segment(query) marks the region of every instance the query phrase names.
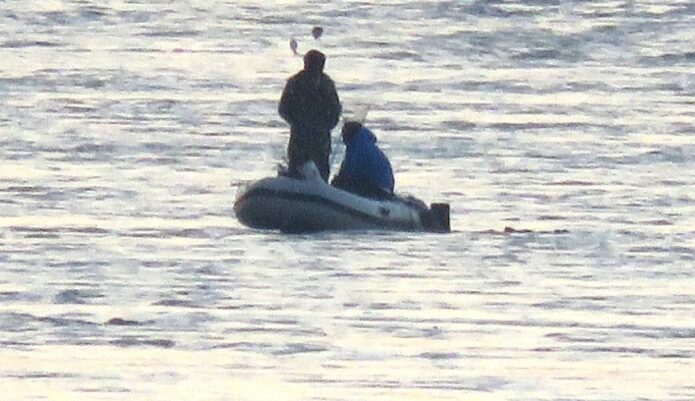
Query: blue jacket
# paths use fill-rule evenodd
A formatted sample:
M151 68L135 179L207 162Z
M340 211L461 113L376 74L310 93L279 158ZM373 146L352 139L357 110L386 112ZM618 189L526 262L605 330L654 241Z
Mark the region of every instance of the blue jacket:
M394 178L391 165L388 159L376 144L377 140L376 137L369 129L362 127L356 134L354 139L347 146L344 159L336 180L339 186L343 186L338 183L349 183L352 185L365 186L383 190L392 193L394 188Z

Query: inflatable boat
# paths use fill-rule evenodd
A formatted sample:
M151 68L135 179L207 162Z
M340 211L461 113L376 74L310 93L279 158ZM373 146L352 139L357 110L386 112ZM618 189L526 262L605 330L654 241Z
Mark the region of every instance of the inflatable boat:
M376 199L366 198L334 187L328 184L321 178L315 165L311 162L305 165L300 176L294 177L289 175L287 171L279 169L277 177L268 177L252 182L238 190L234 207L235 215L241 223L252 228L278 230L285 232L308 232L326 230L361 230L370 229L445 232L450 232L449 213L449 204L435 203L429 207L422 201L411 196L401 196L395 195L386 199Z

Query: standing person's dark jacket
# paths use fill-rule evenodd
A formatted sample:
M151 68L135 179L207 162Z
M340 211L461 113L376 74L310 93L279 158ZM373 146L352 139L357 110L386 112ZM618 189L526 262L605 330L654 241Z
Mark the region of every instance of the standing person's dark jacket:
M332 184L337 187L363 196L382 199L393 195L394 185L394 178L391 165L388 159L376 144L377 140L373 132L356 122L346 122L342 130L343 140L346 145L345 156L337 176L333 179Z
M342 109L334 83L330 77L323 72L326 57L320 52L312 49L304 57L304 69L288 79L278 106L278 111L281 117L290 124L291 130L288 147L289 171L298 171L304 163L310 160L314 161L322 177L327 181L329 174L329 157L331 150L331 139L330 132L338 122Z

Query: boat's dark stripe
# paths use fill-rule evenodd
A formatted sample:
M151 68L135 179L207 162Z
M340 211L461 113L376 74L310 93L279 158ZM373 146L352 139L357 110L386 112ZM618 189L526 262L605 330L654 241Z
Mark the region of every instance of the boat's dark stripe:
M296 200L308 202L316 202L333 209L350 215L376 225L384 227L393 227L403 229L415 229L415 223L408 224L408 223L384 219L365 213L335 202L318 195L308 194L263 188L253 188L241 196L237 202L241 202L253 197L272 196L278 197L289 200Z

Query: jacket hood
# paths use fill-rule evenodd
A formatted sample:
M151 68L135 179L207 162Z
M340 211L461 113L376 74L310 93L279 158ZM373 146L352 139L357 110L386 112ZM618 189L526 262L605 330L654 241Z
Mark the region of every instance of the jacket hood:
M374 133L368 129L363 126L357 133L351 144L374 144L378 141Z

